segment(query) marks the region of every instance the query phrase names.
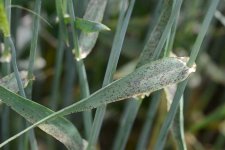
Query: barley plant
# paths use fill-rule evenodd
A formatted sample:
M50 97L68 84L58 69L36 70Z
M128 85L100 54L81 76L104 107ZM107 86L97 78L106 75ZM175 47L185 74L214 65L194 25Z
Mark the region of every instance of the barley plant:
M88 0L0 0L0 148L4 150L59 150L63 149L76 150L148 150L220 150L225 149L225 105L223 101L225 97L225 50L224 40L225 34L225 2L217 0Z

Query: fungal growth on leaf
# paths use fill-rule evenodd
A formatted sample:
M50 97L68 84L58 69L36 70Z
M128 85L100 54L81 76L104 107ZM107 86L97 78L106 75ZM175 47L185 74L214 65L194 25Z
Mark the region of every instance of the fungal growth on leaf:
M63 109L63 110L60 114L66 115L74 112L78 112L98 107L102 105L129 98L131 97L138 96L148 95L150 93L163 88L169 85L175 84L184 80L193 72L195 72L195 66L191 68L186 66L187 58L181 58L171 57L169 58L164 58L145 65L137 69L133 72L128 75L127 76L115 81L103 88L94 93L89 97L78 102L68 107Z

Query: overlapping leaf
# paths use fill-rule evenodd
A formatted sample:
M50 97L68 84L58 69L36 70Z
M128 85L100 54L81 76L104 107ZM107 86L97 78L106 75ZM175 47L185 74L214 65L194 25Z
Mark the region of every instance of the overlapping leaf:
M177 144L178 149L182 149L185 150L187 149L186 146L184 135L184 128L183 105L183 97L182 95L182 100L180 101L180 105L173 122L171 129L174 137ZM176 89L177 91L177 87L176 85L173 85L166 87L163 91L165 95L165 98L167 102L167 109L169 112L170 107L172 103L172 101L175 95Z
M173 3L173 0L164 0L164 4L163 8L164 8L160 16L159 20L153 30L142 52L139 58L139 61L137 67L139 67L147 63L152 61L153 60L158 58L155 58L154 53L157 53L157 49L159 51L162 51L158 49L157 48L159 44L159 42L162 46L161 40L164 32L165 32L167 25L168 27L168 22L173 19L169 19L174 17L175 16L171 16L172 7ZM167 32L166 35L168 34Z
M107 2L107 0L90 0L90 1L87 7L85 14L83 18L84 19L100 23L102 21L105 9ZM79 59L82 59L86 57L90 53L94 46L97 40L98 36L99 33L97 32L90 33L82 32L79 39L80 51L81 55Z
M62 113L64 115L70 114L70 113L82 111L92 109L105 104L121 100L135 96L140 96L148 94L152 92L163 88L166 86L180 82L187 78L191 72L195 71L195 69L187 67L185 62L183 58L175 58L167 58L161 59L145 65L137 69L132 73L123 78L113 82L107 86L92 94L90 97L80 101L64 109Z
M37 103L30 100L24 98L12 92L18 92L18 87L16 81L15 76L13 73L5 77L0 80L0 98L3 102L9 106L15 111L22 116L28 121L32 123L34 123L51 114L55 112ZM51 120L40 125L39 128L51 135L55 138L61 142L69 149L73 150L82 149L83 145L82 142L83 142L77 130L72 123L68 120L62 117L60 117L54 120ZM27 72L23 71L19 73L21 74L20 75L24 85L25 87L28 83L27 74Z

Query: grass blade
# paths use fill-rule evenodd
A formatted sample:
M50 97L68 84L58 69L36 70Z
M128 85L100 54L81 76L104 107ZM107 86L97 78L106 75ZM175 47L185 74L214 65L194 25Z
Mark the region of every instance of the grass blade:
M120 122L121 122L118 130L117 133L113 146L113 150L121 150L125 149L126 144L129 136L130 131L133 125L133 123L136 117L132 117L136 115L142 102L142 99L137 98L133 98L130 102L129 100L126 106L125 111L123 114L122 118ZM132 112L130 111L131 109L132 111Z
M187 80L184 81L178 84L177 90L174 97L171 107L171 108L164 122L159 134L156 145L155 144L155 149L159 150L163 149L168 131L173 120L175 116L177 109L178 106L180 102L180 99L184 91L185 87L187 83ZM191 52L190 59L187 64L188 66L192 66L194 63L198 54L203 40L205 36L209 26L217 7L219 0L215 0L217 1L211 1L210 5L204 20L200 31Z
M158 45L164 45L161 39L163 39L163 35L168 35L168 29L165 33L166 28L171 29L167 27L169 23L168 23L171 17L172 19L173 17L171 13L173 2L172 0L164 0L163 8L164 8L161 14L160 13L160 18L157 23L152 32L150 35L150 36L139 58L139 62L137 66L137 68L147 63L152 61L153 60L157 59L158 58L152 55L157 51L161 51L162 47L161 49L158 48L157 50Z
M12 56L12 60L11 61L13 70L15 74L16 79L18 86L20 95L26 98L25 92L24 89L21 78L20 78L18 69L17 65L16 56L16 50L14 44L10 35L4 39L9 43L9 45L11 49ZM30 134L29 138L30 140L30 144L33 145L32 148L37 149L36 145L37 146L35 143L36 143L36 139L32 130L28 133ZM27 140L26 136L24 140L25 146L27 145ZM22 146L19 147L22 148Z
M101 22L103 18L104 13L107 2L107 0L90 0L89 2L85 13L83 19L85 19L97 22ZM81 32L79 43L80 47L80 56L75 56L78 60L86 58L89 53L90 53L94 46L97 40L98 36L99 33L97 32L91 33Z
M86 71L85 66L82 59L78 60L80 61L76 60L76 65L78 70L79 82L81 89L81 94L82 98L88 97L90 95L89 86L88 84ZM85 111L87 112L83 112L83 116L84 124L85 134L86 138L88 138L90 133L92 121L92 112L90 111ZM69 31L69 43L71 47L71 49L75 49L79 51L80 54L80 51L78 39L77 31L73 28L72 28L70 33ZM69 13L71 15L72 19L76 21L75 13L74 11L73 4L72 0L68 0L70 1L67 1L68 5ZM70 24L72 27L74 26L74 22L71 20Z
M172 0L169 1L163 1L163 10L159 16L160 16L158 21L151 34L150 35L148 40L143 50L139 59L139 64L138 62L137 67L141 67L140 66L152 61L153 60L158 58L154 58L152 54L160 43L159 43L161 38L162 38L163 31L164 31L171 14L172 6ZM122 133L117 133L118 136L121 136L115 138L115 144L118 145L117 143L119 143L121 144L120 147L121 148L125 147L127 140L122 141L125 143L121 143L121 141L120 139L124 137L126 140L127 134L128 136L131 130L131 127L136 117L140 104L141 106L141 101L135 108L135 102L131 102L134 101L136 101L136 99L131 99L133 100L129 101L127 107L129 107L131 108L130 105L133 105L132 109L131 109L126 108L123 117L128 117L121 120L126 120L126 126L129 126L128 131L127 128L121 129L120 128L118 132L123 131L127 131ZM157 7L161 7L160 6L162 2L160 1ZM133 110L137 110L135 114ZM139 141L142 140L144 139L139 139ZM158 8L155 10L158 11ZM156 101L153 102L157 103Z
M177 148L180 149L186 150L187 148L184 136L184 122L183 109L184 105L183 107L184 100L183 99L183 95L182 95L179 106L178 110L176 114L173 122L172 125L171 129L172 133L177 145ZM169 112L174 96L177 89L177 86L175 85L171 85L173 86L169 86L165 88L164 87L165 98L167 102L167 109Z
M184 135L184 123L183 108L183 96L182 96L180 101L179 108L175 116L172 126L172 132L175 139L177 143L177 147L178 149L187 150L187 148Z
M42 1L40 0L36 0L35 3L35 11L37 15L34 16L33 22L33 26L32 28L33 34L31 42L30 54L29 59L28 77L28 78L32 79L33 77L33 70L35 59L36 52L37 48L38 35L40 23L38 22L40 21L38 15L40 15L41 11L41 5ZM32 97L31 92L32 94L32 88L33 80L30 80L29 84L26 89L26 93L28 98L31 99Z
M111 82L113 81L113 75L116 70L117 65L121 51L126 32L131 15L132 11L134 6L135 0L132 0L130 5L129 6L127 14L125 15L126 11L125 6L127 1L125 0L121 1L122 7L120 14L118 24L118 28L116 29L116 33L114 39L113 44L110 55L106 71L103 83L103 87L107 85ZM100 132L100 128L101 128L104 116L106 109L106 105L104 106L102 106L96 110L96 112L92 129L91 134L89 141L89 148L94 145L95 145Z
M0 59L2 64L2 71L3 75L8 75L11 71L10 65L11 57L11 53L9 47L9 46L5 41L4 46L5 46L4 51L0 48L2 52L2 55ZM9 122L10 114L10 110L7 106L3 106L2 117L1 122L2 120L1 127L1 136L3 140L7 140L5 139L9 138L9 128L10 124ZM5 8L8 8L6 12L6 13L8 20L10 26L11 23L11 9L9 9L9 8L11 4L11 0L5 0ZM10 147L11 146L7 145L4 150L8 150ZM2 7L1 5L0 7Z
M55 112L39 104L27 99L23 98L1 86L0 85L1 100L22 116L27 120L32 123L34 123L43 118ZM82 139L79 134L77 130L73 125L71 122L64 118L60 117L55 120L51 120L39 126L40 129L51 135L56 139L63 143L68 149L72 149L74 150L78 149L82 149L83 145L82 143ZM1 147L3 146L8 143L2 143L0 146ZM16 82L13 82L15 87Z
M55 2L57 15L59 18L59 31L58 35L59 41L57 47L56 53L55 68L55 77L54 75L53 80L51 92L50 104L50 108L54 110L55 109L57 108L58 103L59 91L60 83L60 79L62 72L62 65L64 49L64 45L66 34L64 31L66 27L63 21L63 14L62 5L61 1L57 1Z
M26 90L26 94L28 99L32 99L33 79L33 70L35 58L37 46L38 35L39 29L39 19L38 14L39 16L41 12L41 8L42 2L41 0L36 0L35 2L35 6L34 11L35 11L37 15L34 16L32 30L33 34L31 42L30 54L29 59L28 75L29 81L27 88L24 90ZM32 130L29 134L31 144L30 145L32 150L38 150L37 139L36 141L34 130Z
M72 101L73 97L73 89L74 81L76 80L75 75L75 69L73 65L74 65L74 60L72 52L70 49L67 49L65 52L66 57L65 60L66 61L65 64L65 80L63 88L63 96L64 98L63 103L63 107L65 107L71 104L73 100Z
M149 141L149 136L151 132L151 128L153 124L154 117L156 113L158 106L160 102L160 96L161 92L159 91L152 93L153 98L152 98L148 108L147 116L145 122L141 131L141 134L140 134L136 149L139 150L147 149L148 139Z

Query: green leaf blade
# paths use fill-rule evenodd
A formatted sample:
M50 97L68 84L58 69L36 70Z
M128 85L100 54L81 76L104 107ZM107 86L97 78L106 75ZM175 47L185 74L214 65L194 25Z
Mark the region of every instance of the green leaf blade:
M84 19L100 23L102 21L103 17L107 2L107 0L90 0L90 1L87 7L85 14L83 18ZM94 47L98 37L99 32L95 32L91 33L82 32L79 39L80 53L81 53L80 58L77 58L78 60L86 58L90 52L91 52ZM106 29L109 28L105 26L104 28ZM98 28L100 27L99 25ZM102 29L102 26L101 27Z
M143 65L156 59L156 58L153 57L154 54L158 45L161 44L160 41L163 35L164 30L165 30L170 18L173 4L173 0L164 0L163 5L163 11L162 11L159 19L150 36L146 44L145 45L143 50L139 58L139 61L137 65L137 68Z
M0 100L10 107L15 111L22 116L28 121L32 123L34 123L51 114L55 112L37 103L22 97L6 89L4 86L15 92L18 92L18 87L16 81L15 76L13 73L9 75L0 80ZM78 149L82 149L83 145L82 142L83 142L81 137L80 137L79 133L72 123L66 119L62 117L59 117L59 118L52 120L40 125L39 128L41 129L52 136L56 139L63 143L68 149L74 150ZM24 84L28 84L27 73L28 72L24 71L19 73L21 74L20 75ZM8 81L8 86L7 83L7 79Z
M191 73L195 71L195 68L190 68L186 66L186 62L183 61L183 58L175 58L167 58L161 59L145 65L135 70L134 72L123 78L115 81L98 91L93 94L88 98L80 101L66 108L62 111L60 115L67 115L74 112L78 112L87 110L95 108L100 106L106 104L132 97L137 96L144 96L150 93L163 88L169 85L177 83L182 81L186 79Z
M86 33L95 32L105 31L109 31L111 29L109 28L105 25L101 23L93 21L92 21L85 19L80 18L76 18L75 25L75 27Z

